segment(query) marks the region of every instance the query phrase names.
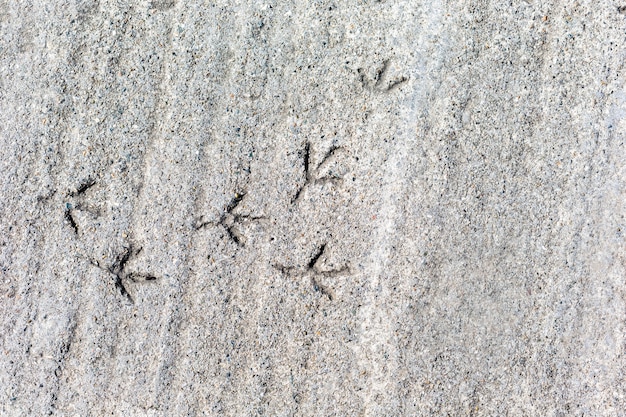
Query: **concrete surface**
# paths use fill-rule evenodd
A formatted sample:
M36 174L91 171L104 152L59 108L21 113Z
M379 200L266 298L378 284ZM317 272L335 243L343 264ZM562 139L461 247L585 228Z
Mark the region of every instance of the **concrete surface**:
M626 4L612 1L366 0L203 1L195 0L0 0L0 416L332 416L626 416L626 191L625 107Z

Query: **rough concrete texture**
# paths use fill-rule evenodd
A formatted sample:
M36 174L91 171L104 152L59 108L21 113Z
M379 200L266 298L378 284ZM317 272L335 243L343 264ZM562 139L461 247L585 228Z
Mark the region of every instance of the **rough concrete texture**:
M0 0L0 416L139 416L626 416L626 147L626 95L625 86L626 3L607 1L272 0L268 1L135 0Z

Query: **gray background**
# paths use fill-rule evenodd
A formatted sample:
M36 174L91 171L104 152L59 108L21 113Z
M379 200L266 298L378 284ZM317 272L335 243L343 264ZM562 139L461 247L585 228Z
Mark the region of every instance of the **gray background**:
M32 415L423 416L626 416L626 257L625 80L626 6L612 1L364 0L328 1L55 0L0 1L0 415Z

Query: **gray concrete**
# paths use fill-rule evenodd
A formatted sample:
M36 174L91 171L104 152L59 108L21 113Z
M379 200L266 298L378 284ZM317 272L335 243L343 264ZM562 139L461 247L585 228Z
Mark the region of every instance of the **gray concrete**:
M129 416L626 416L626 150L625 3L553 1L426 0L276 1L108 0L0 1L0 416Z

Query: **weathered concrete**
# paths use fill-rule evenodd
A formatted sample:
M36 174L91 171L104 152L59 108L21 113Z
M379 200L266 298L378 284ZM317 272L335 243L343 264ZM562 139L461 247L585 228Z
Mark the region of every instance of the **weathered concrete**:
M306 1L74 0L45 2L0 0L0 415L176 415L557 416L626 416L626 247L625 54L626 12L613 2L528 1Z

